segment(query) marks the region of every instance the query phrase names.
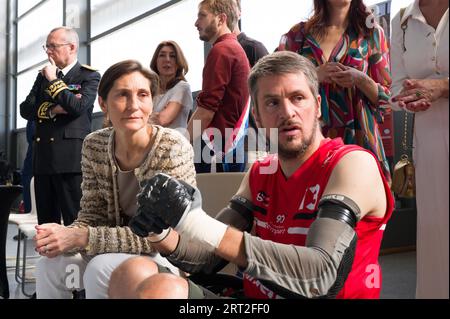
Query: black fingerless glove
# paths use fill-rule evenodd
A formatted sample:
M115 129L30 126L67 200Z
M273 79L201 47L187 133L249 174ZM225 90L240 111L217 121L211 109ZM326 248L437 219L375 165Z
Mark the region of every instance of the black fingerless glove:
M138 195L138 205L137 214L129 221L129 226L134 233L142 237L146 237L151 233L159 234L165 229L176 226L186 211L190 206L192 202L195 189L187 183L178 180L163 173L159 173L148 180L143 181L140 185L142 190Z

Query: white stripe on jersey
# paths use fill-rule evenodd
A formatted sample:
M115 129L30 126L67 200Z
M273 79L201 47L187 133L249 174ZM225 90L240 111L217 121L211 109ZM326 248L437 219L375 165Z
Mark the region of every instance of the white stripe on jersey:
M266 222L264 222L256 218L255 217L256 223L257 225L262 228L267 229L268 227L268 223Z
M291 227L289 228L288 229L288 234L294 234L307 235L309 228L299 227Z

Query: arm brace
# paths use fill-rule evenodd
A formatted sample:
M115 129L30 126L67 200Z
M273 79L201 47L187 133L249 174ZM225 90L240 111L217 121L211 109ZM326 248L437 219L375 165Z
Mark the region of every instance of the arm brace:
M291 298L318 298L322 297L331 298L335 297L342 288L352 266L357 238L356 234L353 228L360 215L358 205L354 205L358 211L353 213L350 206L336 199L330 200L324 199L319 204L318 216L309 229L305 247L277 243L252 236L247 233L244 234L245 248L248 261L248 266L245 272L261 281L267 287L282 297Z
M228 261L216 255L212 247L194 239L189 238L180 234L179 242L175 250L169 255L165 257L175 266L189 273L197 273L202 272L208 274L218 272L228 264ZM239 196L234 196L230 202L229 206L221 210L217 216L216 219L226 224L234 227L240 230L245 230L250 231L253 224L253 215L251 209L251 202Z

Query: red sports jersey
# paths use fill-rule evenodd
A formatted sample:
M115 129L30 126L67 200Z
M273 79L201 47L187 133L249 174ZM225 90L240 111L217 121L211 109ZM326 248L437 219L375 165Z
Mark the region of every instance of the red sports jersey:
M253 163L249 180L253 204L258 207L254 212L256 224L256 233L258 237L276 242L304 246L309 227L316 218L318 203L327 184L334 167L343 156L352 151L367 151L357 145L344 145L341 138L325 139L317 151L298 168L292 176L286 179L281 169L276 155L269 156L262 161ZM394 207L393 197L379 165L378 166L385 188L387 207L384 218L365 217L358 222L355 230L358 237L355 256L352 268L342 290L338 294L337 298L379 298L381 286L381 271L378 261L378 256L384 229ZM244 285L246 296L253 298L277 298L276 294L262 284L256 279L244 274ZM263 170L276 161L278 168L275 173L268 174Z

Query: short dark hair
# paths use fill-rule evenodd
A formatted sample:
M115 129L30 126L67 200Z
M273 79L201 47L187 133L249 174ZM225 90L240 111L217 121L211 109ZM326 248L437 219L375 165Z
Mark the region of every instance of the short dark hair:
M258 112L257 103L257 96L258 92L257 83L260 78L274 75L302 73L305 75L308 85L314 97L319 96L319 84L316 69L311 61L295 52L287 51L279 51L265 56L259 60L251 70L248 81L248 85L252 99L252 100Z
M108 68L101 78L98 89L98 95L104 100L106 100L108 95L114 84L116 80L125 75L135 72L139 72L150 81L150 90L153 97L158 93L159 83L159 78L157 74L149 69L142 66L141 63L135 60L126 60L117 63Z
M170 89L176 85L180 80L186 81L185 76L188 72L189 69L187 61L179 45L174 41L162 41L157 47L154 53L150 63L150 67L153 71L159 75L159 72L157 68L157 60L159 53L164 46L172 47L175 52L176 56L176 67L177 67L176 71L175 78L168 83L166 89Z

